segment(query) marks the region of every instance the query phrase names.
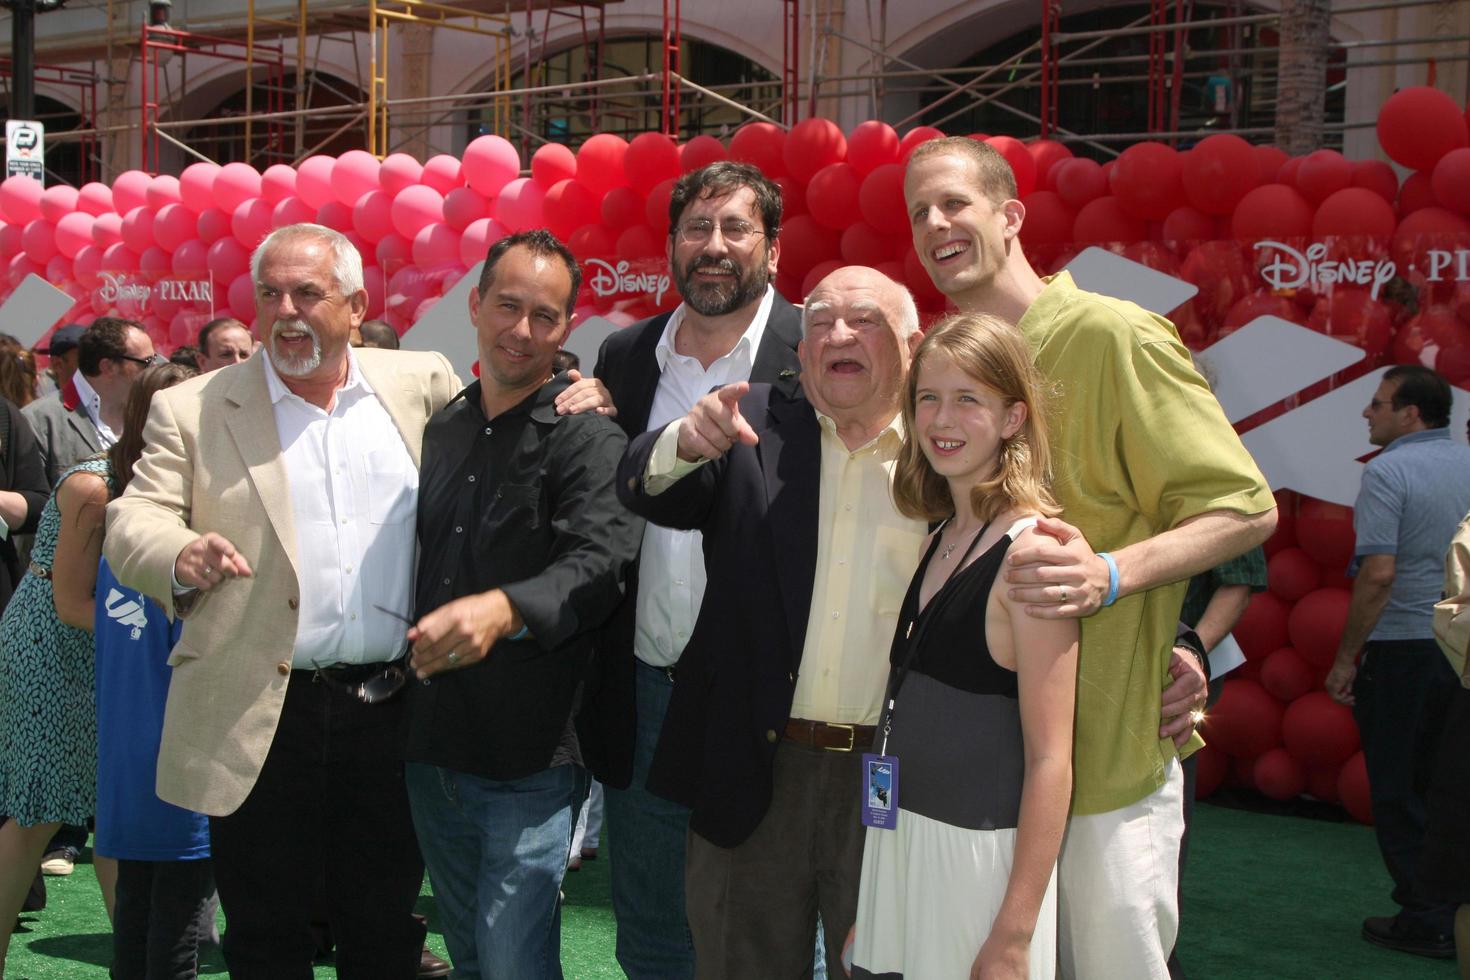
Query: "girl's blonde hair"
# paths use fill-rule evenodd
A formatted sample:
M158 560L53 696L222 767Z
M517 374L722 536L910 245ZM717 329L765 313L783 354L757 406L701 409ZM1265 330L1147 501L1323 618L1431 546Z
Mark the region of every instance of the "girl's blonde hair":
M905 435L895 471L892 493L898 510L907 517L929 521L943 519L956 511L947 480L932 470L921 449L922 434L916 431L916 403L919 373L924 364L946 359L966 375L999 393L1007 408L1019 402L1026 405L1027 415L1019 430L1002 444L997 472L972 488L971 507L983 522L1011 508L1053 517L1061 511L1050 491L1051 468L1042 380L1024 340L1012 323L987 314L955 314L932 327L915 352L905 388L903 407Z

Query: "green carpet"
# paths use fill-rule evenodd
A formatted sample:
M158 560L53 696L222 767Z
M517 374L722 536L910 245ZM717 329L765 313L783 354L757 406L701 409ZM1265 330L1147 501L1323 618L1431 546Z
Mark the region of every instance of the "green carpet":
M1358 937L1362 917L1390 912L1389 885L1370 830L1353 824L1204 805L1198 808L1184 895L1184 924L1179 955L1191 980L1455 980L1453 963L1415 958L1371 947ZM70 878L48 878L50 903L44 912L26 914L12 943L7 980L106 980L109 949L106 920L90 863L84 861ZM563 919L563 966L569 980L622 977L614 959L614 924L610 906L607 860L599 860L566 877ZM431 918L430 947L444 955L431 895L426 887L419 909ZM213 949L202 967L203 975L224 975L223 962ZM320 966L317 977L334 977L331 966Z

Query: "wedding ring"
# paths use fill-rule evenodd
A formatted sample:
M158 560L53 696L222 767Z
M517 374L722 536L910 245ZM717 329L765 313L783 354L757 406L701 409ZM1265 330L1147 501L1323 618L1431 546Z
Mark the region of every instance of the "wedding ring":
M1065 603L1067 600L1067 588L1064 586L1060 586L1060 598L1062 603Z
M446 659L451 666L457 665L460 658L458 652L452 650L447 654Z

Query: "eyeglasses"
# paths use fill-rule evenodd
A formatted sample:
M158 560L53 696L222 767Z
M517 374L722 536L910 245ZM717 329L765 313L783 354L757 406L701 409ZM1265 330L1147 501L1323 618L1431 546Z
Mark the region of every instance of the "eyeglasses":
M144 367L147 367L166 363L166 359L159 355L155 354L148 358L144 358L130 355L115 355L111 359L131 362Z
M677 233L682 240L691 244L703 244L710 240L716 227L718 227L722 238L730 244L740 245L750 238L761 236L764 232L755 228L751 223L741 220L734 220L723 222L718 225L707 219L692 219L677 226Z

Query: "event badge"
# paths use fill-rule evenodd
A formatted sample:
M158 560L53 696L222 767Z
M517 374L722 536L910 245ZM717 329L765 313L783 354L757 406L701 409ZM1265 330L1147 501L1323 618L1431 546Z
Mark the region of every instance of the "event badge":
M898 816L899 766L897 757L866 753L862 756L863 766L863 805L862 822L865 826L881 829L895 829Z

